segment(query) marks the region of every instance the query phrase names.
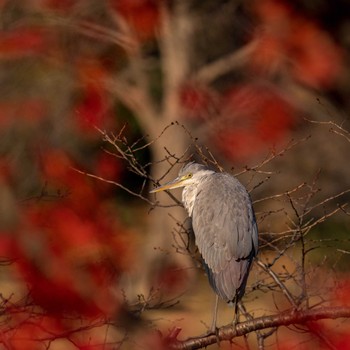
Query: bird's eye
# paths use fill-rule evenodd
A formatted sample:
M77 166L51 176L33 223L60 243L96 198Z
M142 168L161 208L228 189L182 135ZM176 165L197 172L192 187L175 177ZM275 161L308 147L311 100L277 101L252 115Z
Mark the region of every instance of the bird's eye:
M191 173L190 172L187 176L187 178L192 178L193 174Z

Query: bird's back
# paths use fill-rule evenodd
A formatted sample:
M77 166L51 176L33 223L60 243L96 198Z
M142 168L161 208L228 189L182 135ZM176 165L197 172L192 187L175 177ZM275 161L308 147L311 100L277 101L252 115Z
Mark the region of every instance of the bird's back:
M228 302L232 301L237 297L238 301L243 295L252 259L256 255L258 247L258 236L256 223L250 197L243 185L234 177L226 173L213 173L208 176L198 185L192 213L192 224L197 245L203 258L211 286L220 297Z

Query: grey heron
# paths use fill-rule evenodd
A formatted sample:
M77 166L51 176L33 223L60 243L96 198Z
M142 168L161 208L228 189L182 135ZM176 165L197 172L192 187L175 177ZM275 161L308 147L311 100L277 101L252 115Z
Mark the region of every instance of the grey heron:
M191 161L180 170L178 177L162 186L153 189L151 193L183 187L182 196L183 205L192 221L192 225L195 237L195 242L202 257L204 266L208 276L209 282L216 294L216 299L211 330L215 332L219 296L228 303L235 303L235 323L237 319L237 304L243 296L252 262L258 251L258 231L254 212L251 200L247 191L237 178L227 173L213 171L208 167Z

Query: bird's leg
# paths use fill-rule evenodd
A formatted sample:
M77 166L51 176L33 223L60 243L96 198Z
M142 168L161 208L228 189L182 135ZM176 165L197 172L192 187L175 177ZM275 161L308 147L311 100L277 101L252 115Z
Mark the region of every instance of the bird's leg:
M235 315L232 323L234 327L236 326L239 320L238 306L239 302L237 297L236 295L235 302Z
M216 326L217 317L218 309L218 305L219 299L218 295L216 295L215 304L214 303L213 313L213 317L211 327L205 334L202 334L198 336L189 338L187 339L197 339L212 335L215 335L217 339L217 344L220 344L220 341L218 335L218 329Z
M220 348L220 341L218 332L218 328L216 327L217 319L218 307L219 297L217 294L216 297L213 312L213 316L211 328L211 333L214 334L215 334L217 343Z
M213 317L212 321L211 328L210 327L211 332L215 334L217 329L216 326L217 319L218 305L219 298L217 294L216 297L216 298L213 311Z

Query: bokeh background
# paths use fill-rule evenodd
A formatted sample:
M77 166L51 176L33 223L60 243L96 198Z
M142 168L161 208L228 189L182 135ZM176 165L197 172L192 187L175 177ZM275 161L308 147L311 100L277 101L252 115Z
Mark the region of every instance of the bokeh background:
M183 327L183 336L203 333L210 322L211 303L214 299L198 262L177 249L176 224L186 219L181 207L159 208L147 193L153 182L133 170L130 161L115 150L117 143L126 154L131 149L136 161L153 180L164 182L178 171L180 162L190 158L203 161L215 159L223 168L237 174L250 191L255 204L262 241L262 256L269 260L269 244L289 230L292 209L286 201L275 200L299 186L307 192L299 193L295 200L300 206L312 192L312 210L304 219L319 221L309 234L317 252L310 255L310 269L320 268L309 279L315 291L327 284L328 300L347 304L350 297L348 277L349 225L346 204L349 198L349 149L350 72L349 65L350 26L348 1L302 0L197 1L133 0L1 0L0 5L0 279L0 341L4 349L132 349L158 346L155 329L166 330L174 326ZM292 330L268 343L270 348L296 348L325 345L312 334ZM279 296L268 292L255 295L253 286L247 304L259 315L287 308ZM350 348L350 339L343 325L325 323L313 333L326 332L338 349ZM281 269L295 261L292 252L278 262ZM232 311L222 306L222 324L229 322ZM259 271L253 268L250 286L259 279ZM107 140L103 132L114 136L116 143ZM335 278L328 284L324 282L330 274ZM170 199L159 197L161 204ZM263 199L275 195L272 202ZM250 337L252 349L257 346ZM100 179L113 181L121 186Z

